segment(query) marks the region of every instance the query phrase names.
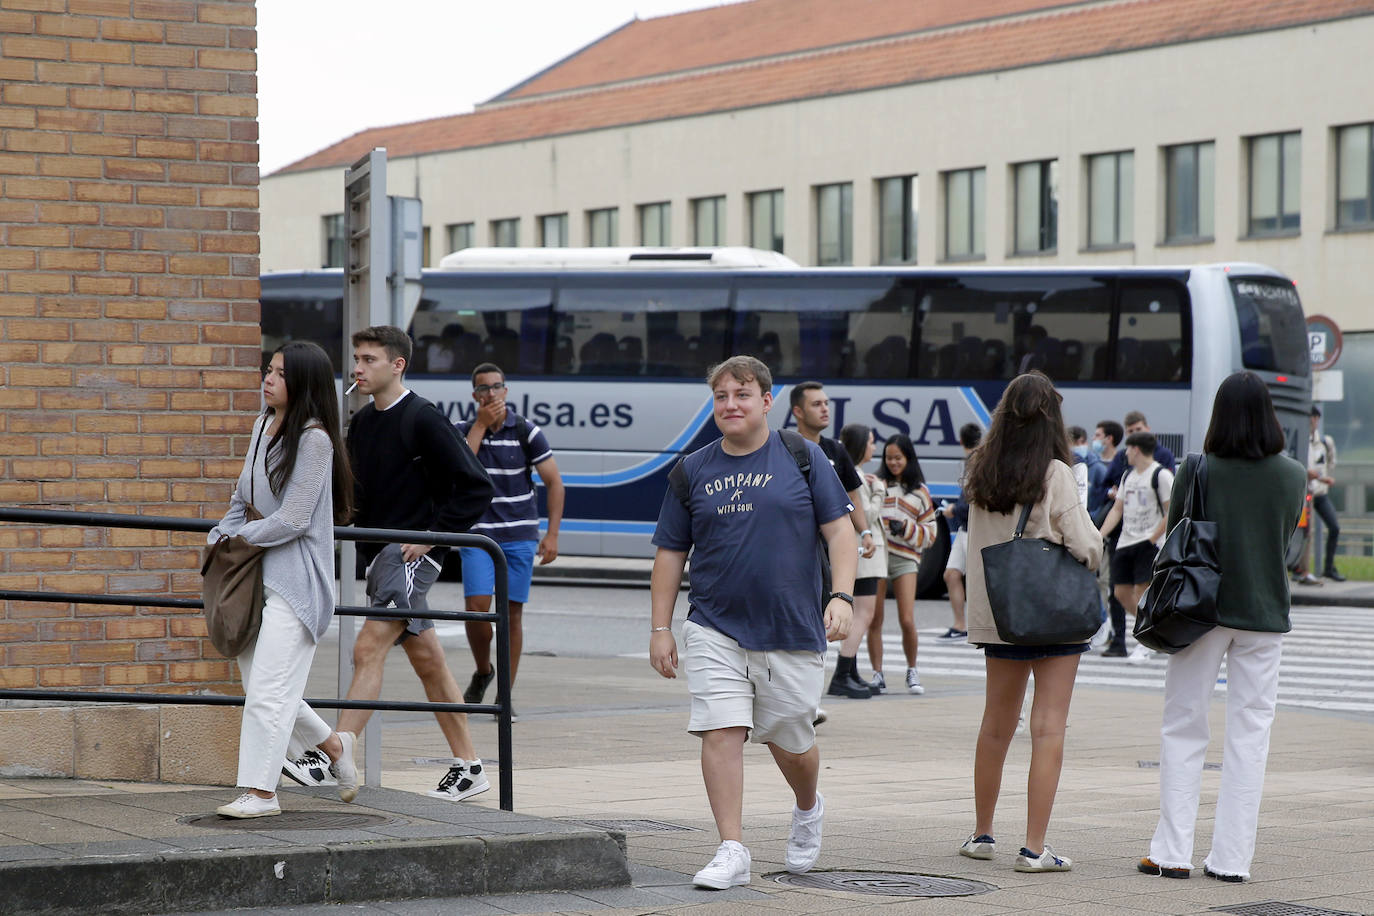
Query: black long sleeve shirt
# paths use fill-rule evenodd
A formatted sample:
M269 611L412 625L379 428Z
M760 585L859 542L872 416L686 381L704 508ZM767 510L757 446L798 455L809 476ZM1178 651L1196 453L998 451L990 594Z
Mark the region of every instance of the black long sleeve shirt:
M356 481L354 525L360 526L463 533L479 520L489 505L493 494L492 483L465 442L459 439L453 427L432 403L410 391L388 409L380 411L370 402L355 415L347 432L347 444ZM362 545L360 549L370 558L380 550L380 545ZM436 546L430 555L441 563L446 549Z

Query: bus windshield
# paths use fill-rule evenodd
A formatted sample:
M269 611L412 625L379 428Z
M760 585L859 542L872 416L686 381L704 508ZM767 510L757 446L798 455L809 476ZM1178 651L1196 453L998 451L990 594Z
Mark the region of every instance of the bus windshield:
M1247 369L1305 377L1310 374L1310 367L1302 305L1292 282L1272 277L1233 277L1230 281L1239 327L1243 366Z

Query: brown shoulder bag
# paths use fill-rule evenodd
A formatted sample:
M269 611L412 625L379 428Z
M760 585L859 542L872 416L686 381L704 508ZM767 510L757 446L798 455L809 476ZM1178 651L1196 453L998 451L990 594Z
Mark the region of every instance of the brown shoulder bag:
M266 548L251 544L240 536L221 535L217 541L206 549L201 570L203 579L202 594L209 638L217 651L228 658L235 658L255 640L260 629L264 597L262 562ZM246 522L263 518L254 505L256 459L262 436L261 430L256 438L250 468L250 500L245 509Z

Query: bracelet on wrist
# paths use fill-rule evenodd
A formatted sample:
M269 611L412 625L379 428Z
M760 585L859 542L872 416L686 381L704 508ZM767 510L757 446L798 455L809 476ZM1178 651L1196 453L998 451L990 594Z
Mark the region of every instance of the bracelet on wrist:
M662 632L664 631L671 632L672 629L671 626L664 626L660 627L652 627L650 632Z
M866 528L860 532L859 537L860 541L864 536L872 536L872 529L868 529Z

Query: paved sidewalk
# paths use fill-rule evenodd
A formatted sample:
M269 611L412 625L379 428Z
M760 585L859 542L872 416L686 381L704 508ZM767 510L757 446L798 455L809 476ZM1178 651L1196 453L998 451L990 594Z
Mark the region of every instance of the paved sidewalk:
M516 691L515 804L517 812L568 821L647 820L682 829L654 830L625 826L634 888L607 894L605 905L624 900L628 912L718 913L849 912L879 908L894 913L1196 914L1218 906L1277 901L1352 913L1374 913L1374 722L1280 708L1274 730L1252 882L1224 885L1199 874L1186 882L1142 876L1134 868L1156 824L1159 692L1081 687L1074 695L1064 770L1048 841L1076 863L1068 874L1022 875L1011 870L1022 837L1029 738L1018 736L1008 757L997 829L1001 849L991 863L963 859L954 850L972 828L971 762L983 697L978 681L928 676L925 697L894 694L863 701L831 699L820 734L827 815L821 870L862 870L946 876L985 882L997 888L985 894L934 899L868 895L787 887L765 877L781 870L792 800L765 749L751 745L746 755L746 839L755 863L751 887L720 893L691 889L689 877L711 857L717 842L697 767L698 741L684 732L688 706L684 680L660 679L643 659L586 659L530 656L523 661ZM384 727L384 786L416 793L431 787L440 769L415 759L440 756L444 746L432 721L418 715L389 715ZM379 913L605 912L588 898L553 894L421 904L380 904L360 911ZM1204 771L1195 865L1208 849L1218 772ZM495 748L495 724L473 720L478 749ZM402 668L386 680L404 694L412 689ZM1221 704L1214 704L1213 729L1219 742L1222 728ZM494 807L493 794L465 803ZM1222 758L1219 743L1207 755L1210 764ZM461 671L465 649L452 656Z
M1145 877L1133 869L1155 826L1160 698L1159 692L1082 687L1074 694L1064 771L1048 841L1076 863L1068 874L1022 875L1011 870L1023 827L1029 738L1018 737L1010 752L996 832L1000 842L997 860L979 863L954 853L972 826L971 761L983 698L976 679L928 676L925 697L894 694L863 701L831 699L820 733L827 816L821 870L860 870L943 876L988 883L989 893L936 899L871 895L784 886L770 877L781 869L792 801L765 748L751 745L746 755L746 842L753 853L753 884L724 893L694 890L689 877L711 857L717 842L698 772L698 741L684 732L688 704L684 680L664 681L639 658L586 659L533 656L523 660L515 697L515 806L518 813L580 825L587 821L646 820L675 830L625 824L633 887L606 891L352 905L348 912L486 914L533 912L757 914L873 911L952 914L1197 914L1219 907L1277 901L1350 913L1374 913L1374 722L1280 708L1274 730L1252 882L1232 886L1196 875L1185 881ZM384 787L416 794L432 787L443 767L422 760L442 756L445 747L432 720L416 714L391 714L383 725ZM93 787L102 794L147 787L25 780L0 782L0 792L76 796ZM1195 865L1208 851L1218 772L1205 771ZM419 695L400 653L394 653L388 695ZM495 753L495 723L473 720L478 750ZM495 791L462 805L494 810ZM339 907L292 909L294 913L337 914ZM467 670L461 645L452 656L458 671ZM1221 733L1221 705L1214 705L1214 735ZM1209 750L1207 761L1220 762L1220 745ZM321 670L322 689L333 675Z

